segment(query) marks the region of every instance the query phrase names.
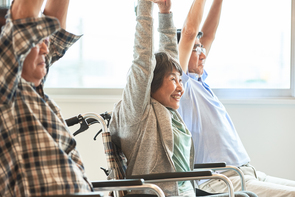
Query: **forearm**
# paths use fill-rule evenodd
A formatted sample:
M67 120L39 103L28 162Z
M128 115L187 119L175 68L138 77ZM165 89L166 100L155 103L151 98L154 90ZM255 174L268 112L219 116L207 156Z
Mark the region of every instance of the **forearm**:
M135 33L134 44L134 49L133 60L132 65L129 72L126 85L123 94L121 113L125 114L124 118L129 121L125 121L130 123L139 122L150 100L150 93L151 83L153 76L153 72L155 65L155 61L153 45L153 20L152 16L153 10L153 3L145 0L139 0L136 21L137 21Z
M189 60L197 34L199 30L199 27L201 23L202 19L206 0L194 0L189 11L186 19L183 26L179 45L179 60L184 72L186 73Z
M199 26L200 26L202 20L204 9L205 4L206 0L194 0L191 6L185 21L182 30L182 38L184 38L187 40L194 41L199 30Z
M178 59L177 39L176 38L176 28L174 25L173 19L173 15L172 13L166 14L159 13L159 26L158 31L160 35L159 49L160 51L164 51L170 54L173 58Z
M208 55L210 49L213 41L214 41L217 30L219 23L221 14L222 4L223 0L214 0L214 1L211 7L208 15L206 19L202 28L202 33L203 31L204 35L200 40L201 42L204 46L206 48L207 54Z
M153 7L154 7L153 3L146 0L139 0L137 17L136 20L137 21L134 40L134 53L133 55L134 59L133 63L134 63L133 67L139 67L144 70L154 70L151 67L150 60L154 59L153 48L153 20L152 16L153 12Z
M69 0L47 0L46 5L44 10L44 14L48 16L56 17L59 21L61 26L61 28L66 29L66 22L68 10L69 2Z
M43 3L43 0L14 0L11 10L12 18L14 20L25 18L38 17L39 13Z

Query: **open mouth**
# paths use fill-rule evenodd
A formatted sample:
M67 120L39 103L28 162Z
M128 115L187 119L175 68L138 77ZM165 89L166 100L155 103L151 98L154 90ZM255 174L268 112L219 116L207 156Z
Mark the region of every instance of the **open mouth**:
M172 99L173 98L177 100L180 100L181 96L179 95L172 95Z

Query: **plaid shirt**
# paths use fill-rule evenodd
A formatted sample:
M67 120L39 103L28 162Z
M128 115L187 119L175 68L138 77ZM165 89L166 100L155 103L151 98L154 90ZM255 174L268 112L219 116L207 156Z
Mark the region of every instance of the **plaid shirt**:
M17 196L50 195L83 192L89 192L92 188L85 175L82 161L76 149L76 142L68 129L57 105L44 94L43 90L44 78L40 86L35 87L34 84L26 81L21 76L23 63L26 56L32 48L46 37L50 36L50 52L46 58L47 69L55 61L62 57L70 46L77 41L80 37L71 34L60 28L59 24L57 19L50 17L29 18L12 21L10 11L8 11L6 24L2 31L0 38L0 153L0 196Z

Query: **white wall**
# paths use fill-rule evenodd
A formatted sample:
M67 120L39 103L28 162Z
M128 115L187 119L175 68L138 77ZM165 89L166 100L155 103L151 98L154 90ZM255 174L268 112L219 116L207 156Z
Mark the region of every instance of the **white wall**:
M227 109L232 119L244 145L251 159L251 163L257 169L265 172L271 175L295 180L295 159L294 155L295 145L295 102L293 99L279 100L267 100L246 100L234 101L226 100L222 101ZM78 147L85 163L86 170L88 177L92 180L99 180L107 178L99 168L100 166L107 167L100 136L97 142L92 139L96 132L100 129L100 125L93 125L92 128L76 137L78 143ZM112 110L113 104L119 100L120 96L101 96L95 97L91 96L79 97L75 96L69 97L51 96L57 102L61 109L65 118L71 117L80 113L91 112L101 113ZM78 128L72 127L71 130L74 131Z
M243 143L251 159L251 164L256 167L257 170L263 171L271 175L295 180L295 159L294 155L295 147L295 105L294 101L286 100L284 101L277 101L268 103L267 101L261 101L254 104L249 103L247 104L231 104L226 102L225 105L233 121Z

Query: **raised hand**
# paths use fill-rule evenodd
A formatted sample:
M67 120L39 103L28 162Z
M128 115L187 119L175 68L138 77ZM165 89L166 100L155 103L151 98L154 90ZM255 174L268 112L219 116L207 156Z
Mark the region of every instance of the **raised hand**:
M164 13L170 13L171 5L171 0L148 0L151 1L157 4L159 8L160 13L166 14Z

